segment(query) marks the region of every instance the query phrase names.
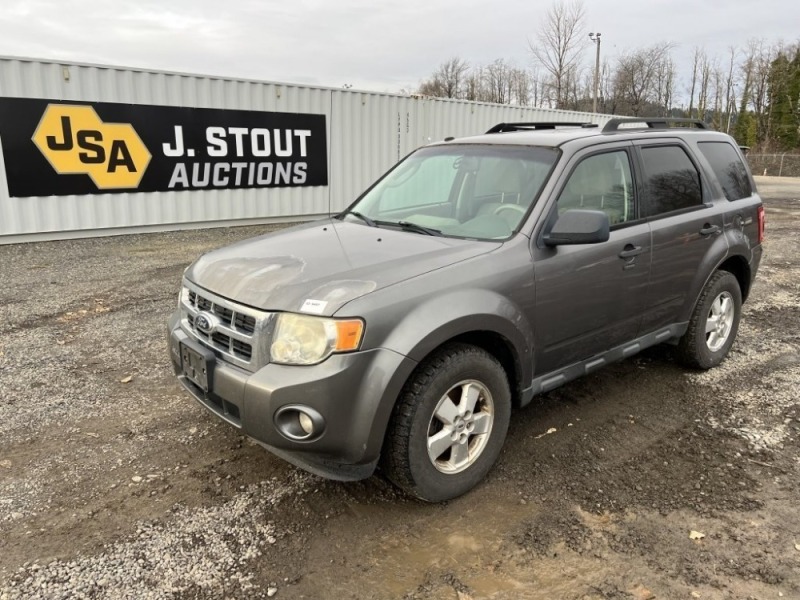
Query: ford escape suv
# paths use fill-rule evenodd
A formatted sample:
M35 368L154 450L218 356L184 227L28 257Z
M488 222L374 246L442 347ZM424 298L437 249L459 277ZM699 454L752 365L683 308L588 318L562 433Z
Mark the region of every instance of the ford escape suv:
M379 465L396 485L424 500L440 501L463 494L482 480L497 458L505 438L512 408L527 405L533 397L657 343L673 344L680 361L693 368L708 369L723 361L736 337L741 312L760 263L765 214L749 170L735 141L698 121L614 119L605 125L558 123L499 124L483 135L434 143L408 155L339 215L247 240L202 256L186 270L178 308L169 321L169 351L176 375L188 392L209 410L284 459L322 476L346 481L370 476Z

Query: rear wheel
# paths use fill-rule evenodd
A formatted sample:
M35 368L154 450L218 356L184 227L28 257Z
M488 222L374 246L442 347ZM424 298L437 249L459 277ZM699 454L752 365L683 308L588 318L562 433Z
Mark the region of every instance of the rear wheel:
M717 365L726 357L737 335L742 306L741 291L736 276L726 271L716 271L706 284L692 314L687 332L681 339L678 346L678 358L685 365L696 368L708 369Z
M406 385L396 406L385 444L383 466L389 478L399 487L423 500L435 502L451 499L467 492L482 480L496 460L505 438L510 417L511 400L509 386L505 371L495 357L480 348L464 344L452 344L442 349L422 363Z

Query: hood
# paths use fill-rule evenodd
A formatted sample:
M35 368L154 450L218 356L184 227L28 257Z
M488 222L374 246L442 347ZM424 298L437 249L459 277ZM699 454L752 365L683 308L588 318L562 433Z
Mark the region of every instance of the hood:
M489 252L499 247L501 243L430 236L394 229L370 227L364 224L343 222L334 218L305 224L245 241L205 254L189 267L185 275L187 279L220 296L261 310L303 312L330 316L349 301L374 291L437 269Z

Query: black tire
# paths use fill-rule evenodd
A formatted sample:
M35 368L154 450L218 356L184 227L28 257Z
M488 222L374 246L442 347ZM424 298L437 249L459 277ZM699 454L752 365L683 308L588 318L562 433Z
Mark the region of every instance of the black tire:
M505 439L510 418L511 397L507 375L497 359L482 349L468 344L454 343L440 349L419 365L406 384L396 405L384 445L382 467L390 480L405 491L425 501L440 502L462 495L477 485L485 476L496 461ZM452 445L436 461L429 457L428 440L436 435L466 436L466 441L441 442ZM445 394L460 400L453 403L460 412L453 424L447 424L433 413L439 407L444 412ZM474 404L474 411L460 410L468 404L461 395L471 393L479 399ZM457 456L463 458L464 446L468 455L474 451L475 455L459 467L454 466ZM488 427L488 433L481 435L474 434L476 422L480 428ZM441 469L454 469L447 473Z
M690 319L688 330L680 340L677 349L677 359L686 366L701 369L709 369L721 363L727 355L736 338L740 321L742 304L741 291L736 277L728 271L717 271L710 278L703 289ZM707 333L707 325L712 314L712 308L720 298L728 298L732 304L732 321L723 340L719 337L714 341L722 342L717 348L713 342L715 332Z

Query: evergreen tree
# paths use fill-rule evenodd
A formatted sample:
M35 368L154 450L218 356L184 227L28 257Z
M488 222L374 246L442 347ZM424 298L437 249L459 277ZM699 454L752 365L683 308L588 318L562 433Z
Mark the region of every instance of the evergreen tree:
M791 150L800 147L800 49L795 49L794 55L792 59L785 53L781 52L772 63L769 74L770 100L768 108L769 128L769 137L775 140L781 150Z

